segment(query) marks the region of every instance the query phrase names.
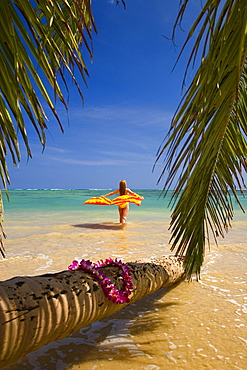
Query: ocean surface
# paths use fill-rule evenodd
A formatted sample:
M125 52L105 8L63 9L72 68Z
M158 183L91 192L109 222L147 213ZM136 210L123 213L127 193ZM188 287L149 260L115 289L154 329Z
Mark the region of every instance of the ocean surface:
M10 370L65 370L108 370L114 368L121 370L157 370L162 369L185 370L199 370L203 369L220 370L247 370L247 217L236 205L235 216L228 234L215 245L214 240L207 251L200 281L183 282L170 291L162 290L131 305L111 316L79 330L63 340L51 343L32 353L8 368ZM8 237L5 241L6 259L0 258L1 281L19 275L37 275L65 270L74 259L89 259L95 262L108 257L120 258L125 262L171 254L169 247L170 234L168 229L170 220L169 195L164 199L159 190L135 190L145 198L140 207L131 204L125 229L121 228L118 222L117 206L95 206L83 205L84 201L90 197L105 194L110 190L53 190L10 190L10 203L4 198L4 230ZM247 198L240 198L245 210L247 210Z

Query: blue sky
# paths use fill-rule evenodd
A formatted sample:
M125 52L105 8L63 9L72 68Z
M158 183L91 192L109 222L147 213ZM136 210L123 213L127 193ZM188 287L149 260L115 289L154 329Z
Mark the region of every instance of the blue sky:
M126 179L129 187L133 189L158 189L163 187L163 183L156 184L162 169L162 160L152 172L157 151L167 132L173 115L180 101L183 75L185 69L186 53L172 73L172 69L186 33L178 28L176 38L177 48L162 35L170 37L179 6L179 0L126 0L126 11L121 4L116 6L115 1L103 0L93 0L93 11L98 30L93 39L94 58L92 63L84 53L90 75L87 88L83 86L83 82L79 79L84 95L84 103L83 107L76 89L68 79L70 90L68 97L69 110L68 114L58 102L56 107L62 121L65 133L61 132L55 119L46 111L49 117L46 148L44 152L31 125L28 131L33 158L28 160L25 152L22 148L22 157L20 165L16 169L9 161L9 169L11 181L10 189L23 188L96 188L103 189L116 188L120 179ZM198 12L199 1L192 0L183 23L184 31L188 30L193 18Z

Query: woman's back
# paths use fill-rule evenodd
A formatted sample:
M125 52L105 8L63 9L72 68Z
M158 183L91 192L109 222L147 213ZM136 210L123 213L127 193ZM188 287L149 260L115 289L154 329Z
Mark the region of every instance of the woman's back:
M121 180L119 184L119 191L120 195L125 195L127 194L127 190L128 190L126 187L126 182L125 180Z

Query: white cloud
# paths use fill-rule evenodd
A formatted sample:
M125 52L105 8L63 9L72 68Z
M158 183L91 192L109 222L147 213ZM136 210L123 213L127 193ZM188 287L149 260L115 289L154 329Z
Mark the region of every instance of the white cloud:
M147 157L146 153L141 153L125 151L100 151L99 153L105 156L121 157L128 158L138 159L144 161L142 160L147 159Z
M47 146L45 149L46 151L50 150L55 152L62 153L64 154L70 152L67 150L62 148L54 147Z
M80 118L80 121L90 120L91 122L95 122L97 123L102 122L112 124L112 120L116 125L120 124L131 125L138 127L156 125L160 127L164 127L170 125L171 120L173 113L165 111L151 107L131 106L113 106L91 107L86 107L82 109L84 110L71 109L70 112L71 117L76 119Z
M101 159L89 160L83 160L71 158L50 157L49 156L49 161L54 161L71 165L92 166L118 166L122 165L139 164L153 164L152 160L147 160L146 156L145 158L141 157L139 159L137 155L137 158L121 159L122 158L115 159L111 159L105 158Z

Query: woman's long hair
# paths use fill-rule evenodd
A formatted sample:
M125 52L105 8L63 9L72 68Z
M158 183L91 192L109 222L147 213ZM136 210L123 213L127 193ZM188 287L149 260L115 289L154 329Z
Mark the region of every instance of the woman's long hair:
M121 180L119 184L119 189L120 195L125 195L126 193L126 187L127 185L125 180Z

